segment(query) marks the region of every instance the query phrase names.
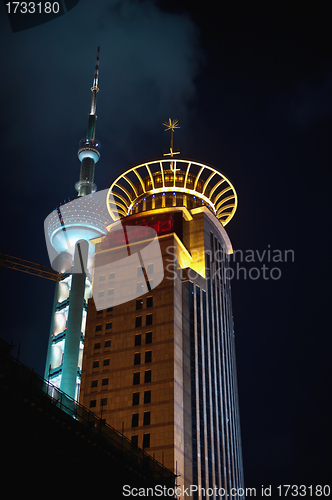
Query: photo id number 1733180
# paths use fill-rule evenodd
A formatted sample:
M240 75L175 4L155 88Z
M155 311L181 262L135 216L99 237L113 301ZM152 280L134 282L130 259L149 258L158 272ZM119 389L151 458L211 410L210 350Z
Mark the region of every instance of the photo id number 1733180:
M330 485L318 485L314 486L312 485L308 486L304 485L279 485L277 488L280 497L293 496L293 497L297 496L304 497L304 496L308 497L326 497L330 496L331 490Z

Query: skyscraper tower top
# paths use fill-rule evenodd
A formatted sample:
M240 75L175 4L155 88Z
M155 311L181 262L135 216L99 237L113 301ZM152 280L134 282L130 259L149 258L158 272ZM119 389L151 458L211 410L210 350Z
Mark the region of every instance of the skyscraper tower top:
M91 88L92 94L91 107L88 122L88 127L86 137L80 141L78 153L78 157L81 162L81 167L79 180L75 186L79 196L84 196L92 193L96 191L96 186L94 183L94 179L95 165L100 157L99 148L99 144L95 137L96 123L97 118L96 113L97 94L99 90L98 86L99 76L99 57L100 47L98 47L93 84Z
M231 182L221 173L212 167L192 160L175 157L180 152L173 152L173 133L175 128L179 128L177 120L169 119L169 123L163 123L171 133L170 153L165 154L171 158L160 158L136 165L125 171L111 184L108 195L108 211L114 221L133 214L152 210L179 207L183 207L190 210L205 206L214 214L224 227L231 220L235 213L238 202L237 194Z

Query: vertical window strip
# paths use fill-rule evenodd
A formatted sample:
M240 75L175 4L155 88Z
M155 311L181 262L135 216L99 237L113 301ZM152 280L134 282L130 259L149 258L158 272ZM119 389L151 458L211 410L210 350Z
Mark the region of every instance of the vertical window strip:
M216 336L217 332L216 330L214 337L212 334L212 329L210 329L210 340L209 349L210 357L211 375L210 379L211 383L211 390L212 412L212 428L211 439L213 435L213 437L214 477L211 484L208 486L212 487L217 486L218 490L220 488L219 483L219 456L217 442L217 429L216 406L216 395L219 391L219 387L216 387L215 372L215 361L214 357L215 355L214 340ZM208 338L207 321L206 298L206 293L202 291L203 319L204 342L206 343L206 348L208 348Z
M211 410L210 387L210 378L209 367L208 350L208 346L207 335L206 338L204 336L204 353L202 353L202 363L204 358L205 384L205 393L206 399L205 403L206 421L207 450L208 466L208 475L209 487L213 487L212 470L212 461L211 424ZM197 336L199 335L201 340L202 337L201 332L201 311L200 288L196 285L196 295L197 327ZM210 329L211 335L213 331ZM204 437L204 430L203 435Z
M202 350L201 337L200 314L200 297L199 288L200 287L196 286L196 319L197 341L197 357L198 377L199 399L199 416L200 438L201 469L201 483L202 487L206 488L205 479L205 464L204 429L204 408L203 404L204 400L203 393L203 383L202 360Z
M198 462L197 439L197 429L196 406L196 390L195 351L195 343L194 320L194 306L193 283L189 282L182 285L189 288L189 311L190 345L190 364L191 386L191 409L192 431L192 455L193 459L192 462L193 484L198 486ZM198 493L197 491L193 493L193 499L198 500Z

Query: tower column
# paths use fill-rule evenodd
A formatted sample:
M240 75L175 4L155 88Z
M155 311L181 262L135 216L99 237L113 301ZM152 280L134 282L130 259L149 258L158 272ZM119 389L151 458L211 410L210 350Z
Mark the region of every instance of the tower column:
M74 271L72 275L72 282L69 300L69 307L66 336L65 341L65 347L63 359L62 374L60 389L73 399L77 399L76 391L78 371L79 348L81 339L81 333L84 302L84 298L86 275L85 270L87 265L88 251L88 243L81 239L76 245L75 249L74 264Z

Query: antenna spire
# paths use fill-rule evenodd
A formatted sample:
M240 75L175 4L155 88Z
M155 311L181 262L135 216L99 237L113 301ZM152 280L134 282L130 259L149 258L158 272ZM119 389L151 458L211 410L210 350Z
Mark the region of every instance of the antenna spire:
M93 93L92 97L91 108L90 114L94 115L96 111L96 95L99 90L98 86L99 76L99 57L100 47L98 47L95 67L95 71L94 76L93 85L91 88L92 93Z
M79 196L84 196L96 191L96 187L94 183L94 179L95 165L99 159L100 155L99 150L99 145L95 138L96 124L97 117L96 114L96 110L97 94L99 90L98 86L99 78L99 57L100 47L98 47L94 75L93 84L91 88L92 94L91 107L88 120L88 126L86 138L81 140L78 152L78 157L81 162L80 178L79 179L75 186Z

